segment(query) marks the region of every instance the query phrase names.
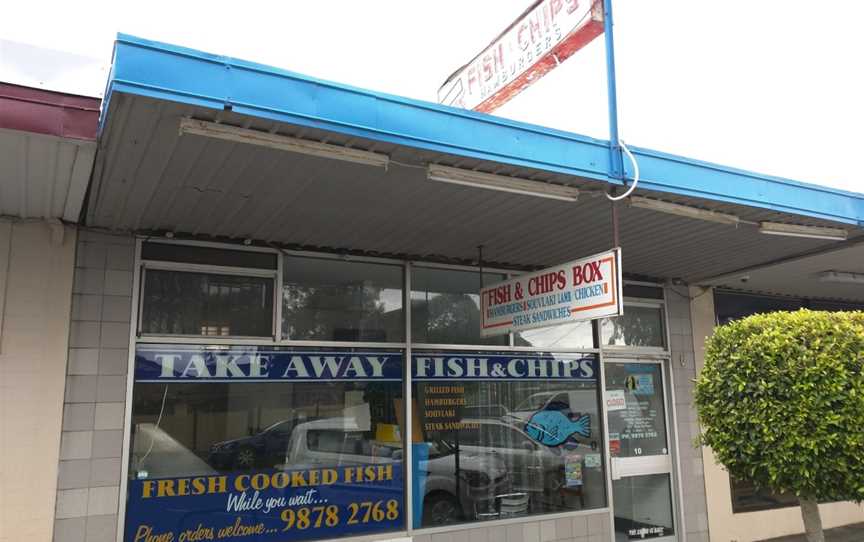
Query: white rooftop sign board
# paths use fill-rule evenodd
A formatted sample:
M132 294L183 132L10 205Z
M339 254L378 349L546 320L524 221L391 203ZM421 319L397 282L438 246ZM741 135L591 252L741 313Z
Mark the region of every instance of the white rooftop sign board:
M602 0L536 0L531 6L479 54L449 77L439 90L438 101L443 104L484 112L492 112L561 63L604 31Z
M621 315L623 310L621 270L621 249L616 249L521 276L483 288L480 293L481 303L481 335L485 337L530 329L556 326L578 321Z

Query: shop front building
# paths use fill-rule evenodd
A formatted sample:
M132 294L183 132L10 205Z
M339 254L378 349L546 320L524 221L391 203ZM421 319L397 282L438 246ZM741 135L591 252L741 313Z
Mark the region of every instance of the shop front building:
M84 234L80 254L98 254L124 247L134 264L127 270L79 267L79 275L126 276L129 312L128 336L105 337L107 322L101 322L103 354L129 340L131 353L125 403L96 401L95 408L123 410L126 418L114 434L124 440L118 494L124 540L156 540L160 536L307 540L369 535L378 540L443 533L457 537L499 532L509 539L599 539L675 539L681 508L673 391L676 374L671 371L666 296L663 286L644 282L625 282L626 316L486 338L481 338L479 285L504 279L513 271L412 261L278 250L205 242ZM88 305L98 294L81 292L75 301ZM71 351L97 346L73 341Z
M759 522L758 500L778 498L733 488L696 441L699 431L692 395L705 341L717 319L740 317L751 308L740 292L778 291L784 298L845 299L843 309L864 302L852 289L820 289L782 268L799 256L858 249L864 212L863 197L634 148L643 175L638 189L626 203L609 203L608 142L316 80L269 67L120 35L101 112L96 155L89 184L54 246L45 228L43 254L57 254L52 283L68 308L28 319L30 327L58 318L63 356L51 374L66 385L48 414L38 419L26 411L4 417L59 438L56 457L8 470L22 482L35 471L56 472L56 486L43 483L35 494L53 510L51 537L28 533L21 525L0 534L0 542L26 538L73 542L307 541L546 542L759 540L786 531L745 527ZM609 288L582 288L579 297L614 292L623 314L502 332L489 331L492 299L482 289L597 253L617 255L615 273L588 266L579 276L604 277ZM1 277L24 299L40 289L20 257ZM859 506L836 504L827 524L851 523L862 513ZM540 278L529 287L551 294L540 302L555 305L554 277ZM27 343L46 372L56 355L31 343ZM553 308L538 311L538 325L561 317ZM10 370L13 386L34 388ZM15 362L4 350L4 368Z

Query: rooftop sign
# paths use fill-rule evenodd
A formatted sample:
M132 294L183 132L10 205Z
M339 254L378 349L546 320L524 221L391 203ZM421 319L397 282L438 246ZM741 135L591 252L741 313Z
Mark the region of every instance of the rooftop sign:
M492 112L554 68L603 32L603 13L601 0L537 0L513 23L476 57L452 75L439 90L438 101L443 104L484 112Z
M620 315L623 311L621 271L621 250L617 248L610 251L517 277L481 289L481 335L485 337L536 328L559 326L572 322Z

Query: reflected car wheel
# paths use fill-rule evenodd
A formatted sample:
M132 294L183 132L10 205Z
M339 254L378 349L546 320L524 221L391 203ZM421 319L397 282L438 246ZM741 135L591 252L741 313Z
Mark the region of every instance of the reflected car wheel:
M461 520L461 515L458 502L454 497L446 493L434 493L424 498L423 511L423 524L432 526L452 524Z
M243 447L237 451L234 461L235 468L240 469L249 469L254 467L256 462L256 455L254 449L247 447Z

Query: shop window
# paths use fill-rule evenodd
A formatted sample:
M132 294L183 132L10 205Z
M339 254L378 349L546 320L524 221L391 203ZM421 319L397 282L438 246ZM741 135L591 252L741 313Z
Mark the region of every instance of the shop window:
M849 303L838 301L831 301L811 300L808 305L807 308L814 310L835 311L835 312L844 311L859 311L864 310L864 305Z
M662 287L639 284L625 283L623 287L623 293L625 297L634 298L649 299L664 300L664 291Z
M412 362L413 476L414 528L420 528L604 507L606 503L598 380L598 358L593 354L554 355L477 352L451 352L415 352Z
M780 311L794 311L803 307L803 301L799 299L768 296L760 296L748 294L728 292L715 292L715 310L717 321L721 325L736 319L743 318L753 314Z
M315 258L285 257L283 278L282 321L283 339L294 340L357 341L376 342L404 342L403 285L403 266Z
M153 269L147 268L144 273L140 329L143 334L206 336L250 336L265 337L273 335L273 292L274 282L272 278L183 271Z
M142 246L141 258L147 260L241 268L268 269L273 270L277 268L277 254L273 252L260 252L248 250L236 250L175 243L144 242Z
M768 489L763 488L757 489L751 482L738 480L730 477L733 513L760 511L795 506L799 505L797 497L791 493L775 493Z
M608 363L604 366L606 390L616 390L625 401L626 408L607 411L608 427L611 440L617 441L611 455L626 458L630 457L664 455L669 454L669 445L667 441L666 412L666 405L664 401L663 378L660 367L652 363Z
M601 344L608 346L648 347L661 348L665 346L665 331L663 310L661 306L637 305L625 303L623 316L600 320L600 336Z
M661 473L627 477L623 477L613 483L613 491L615 531L615 540L648 540L662 538L666 540L675 539L675 526L672 497L672 480L669 473Z
M510 339L507 335L483 338L480 335L480 297L481 281L479 272L415 267L412 270L411 286L412 340L417 343L435 344L490 345L507 345ZM490 284L505 280L505 275L483 273L483 284Z
M547 349L587 349L596 348L596 344L593 321L582 321L545 328L526 330L514 334L514 346L530 346Z
M398 351L333 351L254 347L234 347L223 349L169 345L139 345L136 355L132 410L128 496L125 540L191 540L190 532L198 532L197 539L248 540L307 540L404 530L402 410L403 355Z

